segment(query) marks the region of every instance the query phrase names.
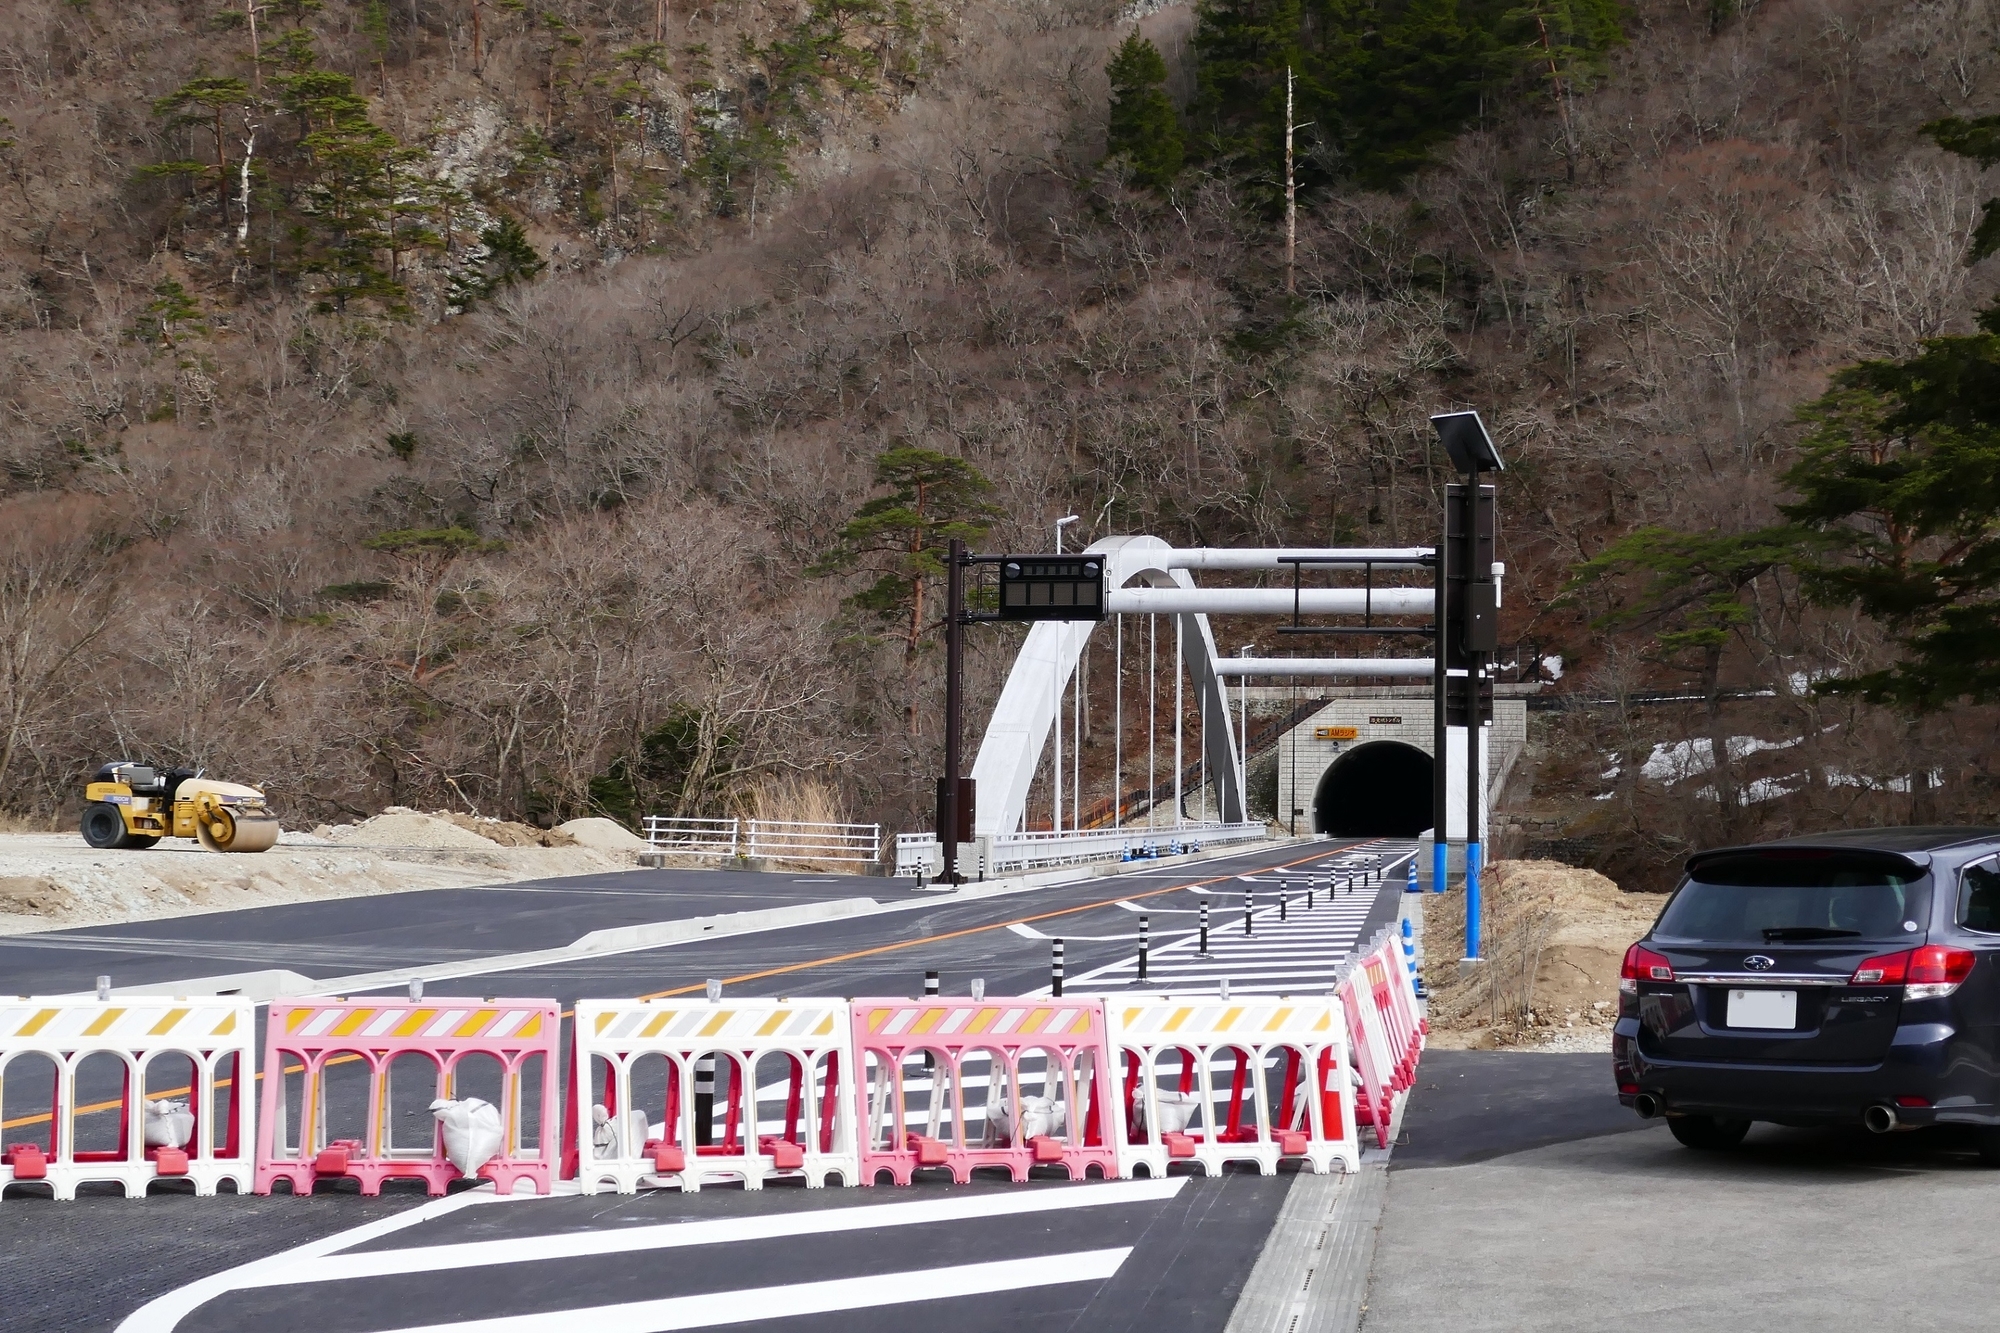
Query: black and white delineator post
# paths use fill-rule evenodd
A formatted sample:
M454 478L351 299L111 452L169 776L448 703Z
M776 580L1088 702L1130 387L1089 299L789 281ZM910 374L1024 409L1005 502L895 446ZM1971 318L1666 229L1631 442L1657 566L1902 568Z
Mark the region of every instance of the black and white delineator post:
M1053 998L1061 998L1063 994L1065 946L1063 939L1054 939L1052 943L1051 966L1051 994Z
M1493 578L1497 528L1495 487L1480 484L1479 474L1505 470L1492 440L1476 411L1435 415L1431 419L1440 441L1465 481L1448 487L1438 583L1438 675L1440 720L1437 773L1445 773L1444 728L1456 721L1464 727L1466 774L1466 959L1480 957L1480 870L1484 796L1482 742L1486 699L1492 689L1486 663L1497 646L1498 587ZM1446 845L1448 821L1440 780L1435 835L1439 849ZM1441 850L1434 862L1441 884L1444 864Z
M1149 955L1149 916L1141 915L1139 919L1138 968L1138 981L1143 982L1148 981Z

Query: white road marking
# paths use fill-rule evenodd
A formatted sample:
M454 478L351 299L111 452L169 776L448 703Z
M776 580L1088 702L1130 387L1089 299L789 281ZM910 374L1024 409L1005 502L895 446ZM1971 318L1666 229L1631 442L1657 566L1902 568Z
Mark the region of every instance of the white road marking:
M1173 1198L1188 1178L1172 1177L1156 1180L1115 1182L1039 1190L635 1227L613 1232L594 1230L308 1258L236 1286L260 1287L347 1280L525 1262L827 1234L909 1225L927 1225L1082 1208L1154 1203Z
M487 1186L431 1201L403 1213L334 1234L201 1279L152 1300L121 1322L116 1333L171 1333L186 1316L201 1305L234 1289L260 1285L271 1272L301 1261L308 1261L432 1219L470 1205L513 1201L514 1196L499 1196Z
M384 1333L545 1333L571 1329L591 1333L658 1333L993 1293L1030 1287L1108 1280L1132 1251L1124 1247L895 1273L886 1273L783 1286L746 1289L552 1312L406 1327Z
M1187 1182L1185 1176L994 1194L612 1230L598 1230L347 1254L338 1252L478 1203L533 1203L538 1196L499 1196L487 1189L463 1192L203 1278L150 1301L121 1322L116 1333L171 1333L197 1308L231 1291L559 1258L747 1241L891 1226L949 1222L1087 1207L1127 1205L1171 1200ZM543 1330L564 1326L555 1316L539 1317ZM876 1285L877 1301L892 1300ZM868 1279L872 1285L889 1280L886 1275ZM691 1324L656 1324L658 1328L695 1326ZM485 1328L473 1323L453 1328Z

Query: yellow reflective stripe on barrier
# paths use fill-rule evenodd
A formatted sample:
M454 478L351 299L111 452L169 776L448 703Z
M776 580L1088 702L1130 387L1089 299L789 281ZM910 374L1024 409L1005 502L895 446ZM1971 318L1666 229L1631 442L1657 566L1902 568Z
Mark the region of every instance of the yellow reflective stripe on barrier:
M835 1022L834 1017L830 1012L814 1031L813 1035L820 1036L831 1035L835 1029Z
M499 1011L490 1009L477 1011L451 1034L455 1038L467 1038L482 1035L498 1016Z
M717 1035L734 1015L734 1011L726 1010L717 1013L707 1024L703 1026L698 1035L705 1037Z
M1168 1032L1177 1031L1194 1012L1193 1008L1180 1008L1172 1015L1163 1026L1163 1030Z
M17 1035L24 1037L35 1035L60 1013L60 1009L42 1009L22 1027Z
M171 1010L157 1023L150 1030L148 1035L159 1036L171 1032L177 1024L192 1011L186 1008Z
M525 1039L538 1036L543 1016L539 1011L531 1015L529 1020L513 1035L520 1039Z
M760 1026L755 1035L762 1037L773 1035L781 1028L791 1015L791 1011L782 1009L776 1011Z
M402 1023L398 1024L390 1035L399 1038L407 1038L418 1034L439 1012L435 1009L421 1009L412 1012Z
M671 1010L655 1014L640 1030L637 1035L641 1038L652 1038L657 1036L675 1016ZM602 1031L605 1023L612 1015L606 1014L600 1018L599 1031Z
M376 1012L372 1009L356 1009L334 1025L327 1035L334 1037L347 1037L352 1035L368 1021Z
M1286 1022L1294 1011L1288 1007L1277 1011L1273 1017L1265 1026L1264 1031L1271 1032L1280 1029Z
M886 1019L888 1011L880 1009L870 1010L869 1016L868 1029L871 1034L879 1032Z
M938 1027L945 1017L948 1011L941 1008L931 1008L923 1013L915 1024L910 1030L913 1035L928 1034Z
M101 1035L115 1023L127 1011L121 1007L117 1009L107 1009L86 1027L82 1035L94 1037Z
M1001 1011L991 1008L985 1008L980 1010L974 1019L965 1029L968 1034L980 1034L990 1029Z
M1026 1035L1038 1032L1047 1024L1053 1015L1047 1010L1038 1010L1031 1014L1026 1022L1020 1025L1018 1030Z
M216 1026L210 1035L215 1036L227 1035L234 1032L237 1015L233 1010L225 1014L221 1023Z
M1244 1010L1241 1006L1229 1009L1215 1025L1217 1030L1228 1030L1232 1028L1237 1018L1241 1016Z
M596 1016L595 1029L596 1034L601 1035L613 1020L615 1016L614 1012L606 1011ZM662 1022L665 1018L671 1015L662 1015Z

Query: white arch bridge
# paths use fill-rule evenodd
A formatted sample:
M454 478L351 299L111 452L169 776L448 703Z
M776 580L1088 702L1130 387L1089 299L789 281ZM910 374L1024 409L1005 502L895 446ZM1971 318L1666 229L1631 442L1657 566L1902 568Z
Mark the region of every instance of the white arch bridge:
M1436 671L1431 640L1408 656L1263 658L1220 655L1210 625L1210 615L1361 617L1408 629L1412 617L1431 618L1435 594L1430 586L1375 586L1376 571L1432 570L1433 548L1177 548L1152 536L1113 536L1085 548L1105 560L1107 594L1104 621L1045 621L1032 624L997 699L974 761L976 848L966 848L963 870L983 873L1070 861L1116 858L1140 843L1210 842L1264 836L1265 825L1247 820L1242 704L1233 718L1226 685L1241 678L1381 678L1430 681ZM1078 670L1093 634L1109 625L1116 636L1113 781L1111 803L1092 819L1081 798L1080 746L1074 744L1088 705ZM1126 817L1127 712L1140 712L1147 741L1147 825L1128 825ZM1125 616L1145 616L1145 698L1125 698ZM899 838L898 874L936 869L940 850L932 833ZM1201 587L1194 576L1203 572L1280 572L1291 587ZM1303 570L1318 575L1330 570L1366 573L1366 586L1304 586ZM1045 775L1048 828L1027 829L1030 795L1040 775ZM1158 697L1157 658L1175 658L1170 699ZM1170 820L1158 821L1161 767L1171 776ZM1183 718L1191 711L1200 722L1189 760ZM1184 805L1197 792L1203 809L1193 821ZM1169 621L1168 643L1159 643L1159 618ZM1156 725L1164 708L1172 740ZM1063 736L1066 724L1073 741L1064 755Z

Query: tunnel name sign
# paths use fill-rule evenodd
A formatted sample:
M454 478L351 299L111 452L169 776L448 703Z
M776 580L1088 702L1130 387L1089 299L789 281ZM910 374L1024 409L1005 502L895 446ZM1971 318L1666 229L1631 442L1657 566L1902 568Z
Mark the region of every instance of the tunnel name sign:
M1359 728L1354 726L1327 726L1315 728L1314 739L1325 741L1340 741L1357 739L1359 735Z
M1095 554L1005 556L999 563L999 619L1021 621L1103 620L1105 616L1105 572L1103 559Z
M1370 725L1402 725L1404 719L1400 716L1386 715L1371 716L1368 720Z

